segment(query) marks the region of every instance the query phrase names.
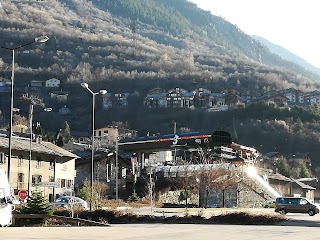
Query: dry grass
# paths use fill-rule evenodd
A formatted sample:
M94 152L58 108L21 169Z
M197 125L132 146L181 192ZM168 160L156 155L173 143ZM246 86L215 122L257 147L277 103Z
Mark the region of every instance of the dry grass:
M244 225L275 225L283 221L287 220L287 218L279 214L261 214L246 212L238 212L226 213L219 215L215 215L208 218L203 217L202 214L194 215L187 215L183 217L175 216L172 217L147 215L143 216L135 215L131 213L111 210L98 210L91 212L87 212L89 211L79 213L78 217L81 218L99 222L106 222L110 224L126 224L141 223L150 224L155 223L178 224L221 224ZM54 214L61 215L68 215L68 211L60 212Z

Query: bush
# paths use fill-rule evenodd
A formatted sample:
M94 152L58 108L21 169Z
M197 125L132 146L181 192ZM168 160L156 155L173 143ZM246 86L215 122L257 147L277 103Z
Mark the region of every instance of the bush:
M137 193L134 192L131 196L128 197L128 201L133 202L138 202L140 198L139 197L137 194Z

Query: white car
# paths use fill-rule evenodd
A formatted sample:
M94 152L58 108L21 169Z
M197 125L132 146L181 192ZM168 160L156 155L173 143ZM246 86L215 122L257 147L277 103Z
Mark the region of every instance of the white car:
M53 202L50 204L53 206L61 207L65 208L80 207L84 209L88 209L88 203L84 200L78 197L72 196L63 196L58 198Z

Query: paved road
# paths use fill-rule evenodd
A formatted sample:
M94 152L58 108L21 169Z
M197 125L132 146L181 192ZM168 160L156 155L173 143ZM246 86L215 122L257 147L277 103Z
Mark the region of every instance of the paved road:
M129 224L127 225L113 225L110 227L50 227L28 228L17 228L13 227L5 228L0 228L0 236L1 240L47 240L51 239L58 240L99 240L103 239L120 240L142 240L146 239L159 240L210 240L214 239L225 240L258 240L288 240L299 240L303 239L314 240L319 239L320 228L304 227L282 226L250 226L216 225L199 225L191 224L187 225L181 224L177 225L173 224L168 225L162 224L135 224L133 225Z
M52 239L57 240L93 240L98 239L127 240L142 240L146 239L150 240L195 240L199 239L204 240L214 239L225 240L254 240L258 239L261 240L294 240L309 239L307 240L319 239L320 231L320 214L311 217L307 214L287 214L289 220L282 223L278 226L251 226L235 225L177 224L111 224L110 227L41 227L37 228L25 227L16 227L0 228L0 240L48 240ZM161 209L152 209L157 211L155 214L181 215L181 209L165 209L167 213L161 212L157 212ZM248 211L268 213L273 214L274 209L249 209ZM215 210L207 209L204 213L205 215L218 214ZM136 210L143 214L151 213L149 208Z

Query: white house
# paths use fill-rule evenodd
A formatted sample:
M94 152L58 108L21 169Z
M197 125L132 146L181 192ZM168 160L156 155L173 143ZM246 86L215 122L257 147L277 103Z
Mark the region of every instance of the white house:
M60 80L55 78L50 78L52 79L46 80L45 85L46 88L56 88L60 86Z

